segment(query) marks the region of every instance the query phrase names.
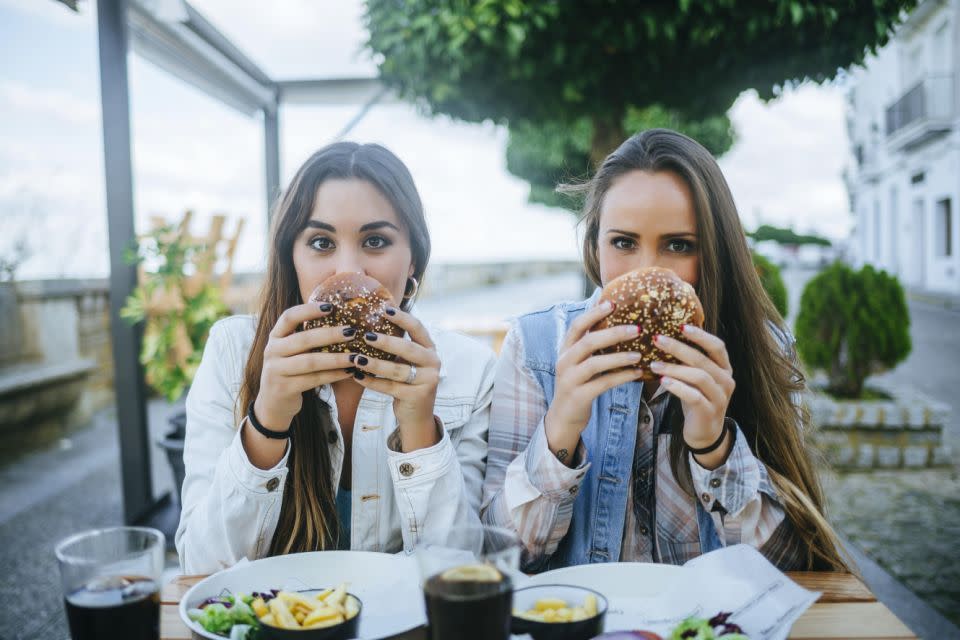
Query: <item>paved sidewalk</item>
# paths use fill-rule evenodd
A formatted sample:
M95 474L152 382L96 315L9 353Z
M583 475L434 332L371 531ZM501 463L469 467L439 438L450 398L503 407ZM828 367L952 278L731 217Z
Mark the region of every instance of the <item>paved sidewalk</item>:
M828 516L846 540L848 549L859 566L866 583L877 596L921 638L960 638L960 581L960 566L956 544L960 537L960 476L954 470L928 470L924 471L885 471L822 475L829 504Z
M0 640L69 640L58 570L53 550L58 541L77 531L123 524L122 502L115 411L109 408L95 415L90 425L44 451L36 452L0 469L0 576ZM161 451L153 449L154 488L157 495L170 490L173 480ZM162 401L152 401L148 407L152 440L166 429L166 418L171 406ZM168 553L167 568L174 569L177 557Z

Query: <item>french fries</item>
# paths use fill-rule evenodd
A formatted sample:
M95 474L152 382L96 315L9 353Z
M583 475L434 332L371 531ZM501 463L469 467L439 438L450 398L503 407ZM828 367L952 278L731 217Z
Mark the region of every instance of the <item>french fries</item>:
M346 592L347 585L343 583L335 588L327 589L314 595L306 596L300 593L285 591L280 591L275 598L266 603L261 598L257 598L250 604L261 622L276 627L286 629L313 629L333 626L351 619L360 612L359 602Z
M588 593L582 606L572 606L564 600L555 598L545 598L537 600L532 608L526 611L514 610L514 616L533 621L550 623L557 622L570 622L584 620L596 616L598 611L598 604L596 596Z

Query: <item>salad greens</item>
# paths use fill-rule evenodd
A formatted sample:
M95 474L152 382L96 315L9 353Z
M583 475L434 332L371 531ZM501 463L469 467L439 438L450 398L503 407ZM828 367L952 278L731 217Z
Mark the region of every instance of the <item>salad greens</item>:
M709 620L695 617L688 618L675 627L668 640L750 640L738 625L728 622L731 613L720 613Z
M256 636L250 632L259 629L260 623L250 604L255 596L242 594L236 597L228 593L220 596L206 599L198 608L188 610L188 617L208 631L235 640L245 640ZM262 597L269 594L255 594Z

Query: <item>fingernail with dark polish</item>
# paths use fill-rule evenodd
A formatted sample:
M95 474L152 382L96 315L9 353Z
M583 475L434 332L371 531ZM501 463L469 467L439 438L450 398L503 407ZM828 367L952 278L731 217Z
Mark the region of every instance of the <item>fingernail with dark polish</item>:
M347 327L343 329L343 335L346 337L351 337L355 335L356 331L357 330L353 327Z
M348 358L351 363L355 363L357 358L357 355L359 354L351 353Z
M365 374L363 372L359 371L355 371L354 374L354 378L358 380L362 380L365 378Z
M321 312L328 312L332 311L333 307L332 303L327 302L323 302L318 305L319 308Z
M392 307L387 307L385 311L389 316L395 316L396 314L396 309Z
M372 332L366 332L364 336L367 341L372 342L377 340L377 334L376 334Z
M347 373L352 375L357 373L357 369L354 367L350 367L345 370Z
M358 365L365 366L369 363L368 358L365 357L361 355L361 356L357 357L356 361Z

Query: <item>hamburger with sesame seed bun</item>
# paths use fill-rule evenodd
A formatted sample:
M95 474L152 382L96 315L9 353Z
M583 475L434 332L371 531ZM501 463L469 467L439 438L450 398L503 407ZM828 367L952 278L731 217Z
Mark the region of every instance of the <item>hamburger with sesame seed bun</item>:
M619 325L636 325L640 330L636 338L618 343L603 350L602 353L637 352L642 356L637 366L643 370L643 380L652 382L660 378L649 369L651 362L660 361L677 364L676 359L655 346L653 341L656 335L664 335L680 340L684 340L681 329L686 324L702 327L704 322L704 312L700 301L691 285L684 281L671 270L658 267L650 267L626 273L609 282L603 289L597 304L608 301L614 304L613 312L590 329L596 331Z
M319 327L347 325L356 328L354 340L321 347L316 351L334 353L358 353L374 358L390 361L398 361L397 356L375 348L364 340L364 333L371 332L401 337L405 332L389 320L385 310L391 306L396 306L388 289L377 280L362 273L341 273L329 277L318 286L311 295L310 302L319 303L327 302L333 304L333 311L326 316L304 322L303 331Z

